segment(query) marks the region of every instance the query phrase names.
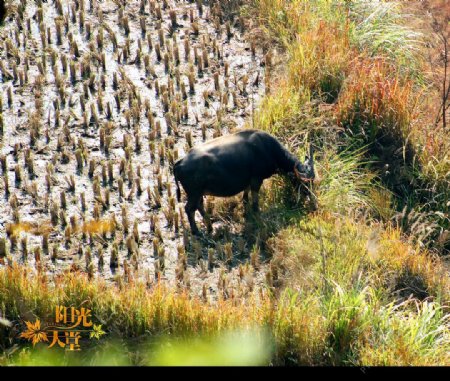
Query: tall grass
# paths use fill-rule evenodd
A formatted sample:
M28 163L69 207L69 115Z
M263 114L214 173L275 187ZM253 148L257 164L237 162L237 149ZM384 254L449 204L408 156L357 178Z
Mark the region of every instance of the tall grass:
M296 39L289 47L288 51L292 63L289 67L289 72L288 77L292 86L302 92L304 88L307 91L311 91L313 95L331 103L336 99L339 93L348 68L350 54L350 50L348 38L348 32L337 23L327 22L321 20L310 29L296 35Z
M407 21L414 18L410 15L406 14L405 10L402 10L400 4L395 2L357 0L348 2L349 16L353 23L351 34L352 43L356 45L359 50L366 51L373 57L380 55L384 56L397 65L401 73L408 76L412 74L418 79L422 80L421 68L422 50L425 44L423 33L417 31L407 25Z
M314 0L310 1L306 0L253 0L251 11L255 12L258 18L261 22L260 24L270 35L275 40L287 47L295 40L296 35L308 30L315 25L320 20L333 23L345 23L346 17L344 10L344 3L336 0Z
M276 94L267 96L263 99L259 109L255 116L254 123L254 127L264 130L272 134L284 138L285 141L296 133L305 132L311 129L310 114L307 109L310 98L309 93L295 91L292 87L284 83L278 85Z
M0 269L0 289L8 291L0 293L0 305L3 316L14 324L10 327L1 327L0 338L3 346L19 333L22 319L32 321L39 317L45 324L45 319L52 316L56 306L88 306L92 311L94 319L102 324L108 335L125 340L154 338L170 336L177 340L188 339L198 336L216 337L223 332L236 329L250 330L256 327L266 330L274 342L276 354L273 359L283 363L287 355L305 363L313 363L320 360L320 338L318 329L322 320L312 309L303 308L299 302L286 295L275 302L267 293L255 294L254 298L238 299L220 299L210 305L182 291L178 292L158 284L150 289L142 282L114 286L101 279L90 280L84 273L65 273L51 281L43 273L36 273L30 269L17 265Z
M417 115L418 110L417 106L420 96L414 89L411 81L402 81L400 77L392 76L393 68L381 59L371 61L363 60L354 60L352 74L347 80L344 88L339 96L337 108L338 123L355 135L362 137L364 143L372 144L383 138L398 147L403 145L412 131L412 122Z
M435 127L428 99L434 99L433 90L427 84L430 68L426 63L426 37L414 29L416 15L407 15L409 25L402 19L406 12L397 3L373 1L272 1L260 0L255 2L255 12L263 29L285 49L287 58L286 71L281 87L270 95L270 102L266 100L260 116L256 116L256 126L274 133L287 142L292 142L292 137L301 134L312 140L325 151L339 151L341 146L364 147L376 172L398 198L390 204L401 209L405 206L426 217L427 227L433 230L425 244L445 253L449 250L449 219L436 213L448 214L450 176L449 139L448 132ZM380 192L369 192L367 192L380 201ZM403 226L406 232L413 233L412 225ZM393 214L385 209L385 217ZM327 108L323 107L324 102L332 104ZM304 114L299 117L300 109Z
M401 366L405 364L420 366L433 365L437 362L443 365L450 365L450 358L448 348L450 341L449 319L450 315L444 313L437 303L425 302L421 304L408 301L396 307L392 304L382 309L377 318L377 323L373 328L373 336L369 338L360 350L359 364L378 366L388 365ZM411 305L413 309L407 308Z
M267 32L284 46L289 55L288 74L289 85L297 92L306 94L311 93L330 102L336 98L344 77L350 52L349 41L348 25L345 21L345 14L342 10L343 5L336 1L311 1L297 0L293 1L279 0L274 1L262 0L256 0L256 11L263 27Z
M282 271L283 286L297 290L305 301L314 300L319 301L325 325L327 362L332 364L379 365L448 364L448 334L450 325L448 319L450 295L450 285L444 263L404 241L398 229L378 224L366 225L348 217L338 218L325 214L286 228L271 240L271 247ZM392 354L401 348L404 352L400 360ZM372 351L379 344L382 349ZM412 344L415 339L423 341ZM409 348L403 343L412 343ZM387 342L383 335L390 337Z
M327 213L311 218L307 221L303 220L282 230L278 235L271 240L271 245L275 258L286 272L284 276L284 284L290 287L313 291L318 285L322 285L321 292L326 291L328 286L334 283L345 289L357 288L361 289L368 285L381 291L385 300L414 296L418 298L431 298L445 305L450 301L450 285L444 263L440 259L404 240L399 229L376 222L367 225L362 221L355 221L350 217L336 217ZM364 281L363 283L356 282L361 276ZM419 284L424 290L416 289Z
M372 202L370 190L377 187L375 174L364 168L365 162L363 155L363 151L358 152L344 151L340 153L333 153L323 156L321 161L317 166L320 173L321 180L316 190L320 208L333 213L348 214L364 209L368 210L377 208L376 204Z
M383 340L382 332L397 326L402 326L401 331L392 331L389 343L375 352L370 361L376 363L395 364L398 358L389 357L392 350L420 335L423 342L411 347L411 352L405 353L403 364L417 363L432 364L445 364L448 359L448 322L437 302L417 302L417 313L409 313L405 308L391 308L389 302L389 288L385 278L392 275L394 269L408 267L420 275L429 286L430 296L442 289L441 300L448 297L448 278L430 278L436 266L432 267L427 257L417 252L401 262L398 253L399 242L389 240L390 236L381 235L380 245L389 245L393 257L383 247L369 257L366 253L366 243L370 230L346 220L337 220L329 216L319 216L309 222L303 222L293 231L286 230L288 240L281 235L278 242L272 242L282 260L283 276L288 286L276 299L265 292L244 300L237 297L208 304L186 294L157 285L151 288L140 282L113 286L100 279L89 280L86 275L69 273L61 275L53 282L44 275L16 266L0 269L0 289L9 291L0 294L0 304L5 318L13 323L10 327L3 327L0 335L3 345L20 332L22 319L32 321L38 317L45 324L45 317L52 315L56 305L85 306L92 309L94 319L102 324L107 338L122 341L121 348L113 357L120 363L172 364L317 364L367 364L370 346L375 346ZM224 333L237 330L241 337L253 337L248 345L247 360L239 362L223 348L214 347L223 344L222 338ZM5 352L1 360L3 364L14 363L32 364L42 357L30 348L17 356ZM100 345L87 348L91 362L98 363L109 340L101 341ZM194 356L180 358L178 354L187 346L200 349ZM430 308L439 312L431 325L425 324L424 319ZM206 337L210 344L202 343L197 337ZM55 360L46 359L51 362L67 361L56 356ZM407 327L402 325L406 314L409 320ZM370 265L373 269L370 276L365 273ZM263 342L267 351L258 352ZM136 354L133 361L129 357L131 352ZM442 346L436 353L430 350ZM308 285L301 282L309 277ZM304 255L312 256L307 262ZM149 338L152 344L147 348ZM45 349L39 343L37 348ZM171 344L166 341L169 335ZM100 357L97 362L91 359Z

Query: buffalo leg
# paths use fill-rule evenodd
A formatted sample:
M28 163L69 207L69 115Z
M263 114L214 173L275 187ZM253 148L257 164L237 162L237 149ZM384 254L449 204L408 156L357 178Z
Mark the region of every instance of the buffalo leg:
M203 196L201 197L200 197L197 207L197 208L202 216L204 219L206 215L206 212L204 208Z
M198 229L195 223L195 212L197 209L198 205L198 201L199 201L197 197L195 198L188 197L188 200L186 204L185 209L191 229L192 233L196 236L199 232Z
M253 211L258 212L259 210L259 191L263 181L257 180L252 181L252 182L250 187L252 196L252 205Z
M6 16L6 9L5 2L4 0L0 0L0 24L1 24Z
M211 222L210 215L207 214L204 207L203 196L199 199L197 210L198 209L203 218L203 220L207 228L208 233L212 232L212 226Z
M249 187L245 189L243 193L243 199L244 209L247 209L248 204L249 200L249 197L250 187Z
M257 191L252 190L252 208L254 212L258 212L259 210L259 192Z

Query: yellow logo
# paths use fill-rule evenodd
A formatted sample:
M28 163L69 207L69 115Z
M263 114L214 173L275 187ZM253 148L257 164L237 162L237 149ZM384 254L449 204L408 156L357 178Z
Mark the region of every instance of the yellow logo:
M40 321L38 318L34 324L28 321L25 322L27 327L26 331L20 334L20 337L27 339L33 343L33 346L37 344L39 342L44 341L48 342L48 339L47 334L45 331L41 330Z
M91 310L83 307L78 310L74 307L56 306L55 313L54 325L49 325L45 327L41 327L41 322L39 318L33 323L29 321L25 321L27 329L18 336L32 342L34 347L38 342L49 342L48 348L54 347L55 345L70 351L77 351L81 350L79 342L83 335L89 333L89 339L98 339L106 333L102 329L102 325L93 324L91 317Z

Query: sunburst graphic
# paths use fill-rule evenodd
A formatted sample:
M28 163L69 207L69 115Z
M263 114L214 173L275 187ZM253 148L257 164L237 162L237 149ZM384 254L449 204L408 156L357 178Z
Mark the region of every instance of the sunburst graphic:
M47 342L49 341L47 335L45 331L41 329L41 324L39 319L37 319L34 324L32 322L26 321L25 322L27 329L26 331L20 334L20 337L24 338L32 342L34 347L37 343L44 341Z

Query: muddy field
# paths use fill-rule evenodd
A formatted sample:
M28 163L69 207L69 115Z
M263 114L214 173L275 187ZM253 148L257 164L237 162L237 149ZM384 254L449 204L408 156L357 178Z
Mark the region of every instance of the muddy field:
M240 224L231 224L214 214L208 234L204 224L198 224L206 234L198 240L191 237L183 204L176 201L172 164L193 146L250 122L264 90L265 71L271 60L250 38L248 21L221 8L218 3L179 1L58 1L44 3L25 0L13 3L14 14L1 29L0 68L1 155L2 179L0 183L0 260L4 266L9 262L27 262L38 270L51 274L63 271L86 271L91 275L121 282L142 278L151 284L157 279L188 288L195 294L214 297L219 288L246 293L264 281L264 263L254 268L260 254L247 239ZM208 198L206 205L212 213L216 201ZM233 202L226 205L231 210L243 207Z

